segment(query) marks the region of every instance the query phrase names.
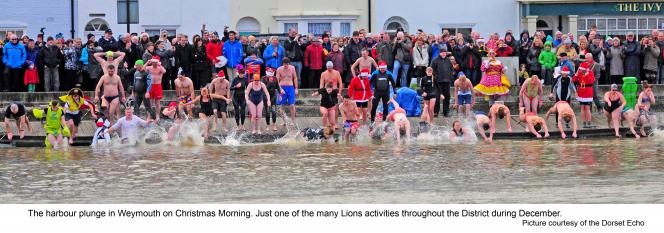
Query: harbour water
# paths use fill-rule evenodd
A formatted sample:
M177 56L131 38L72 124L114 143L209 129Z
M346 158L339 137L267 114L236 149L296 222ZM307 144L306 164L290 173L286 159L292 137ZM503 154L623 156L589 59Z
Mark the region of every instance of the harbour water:
M40 148L0 148L0 203L664 203L664 137L657 135L646 139L543 140L497 140L492 143L452 144L428 140L416 141L406 145L396 145L392 142L379 143L367 140L354 143L312 143L288 140L265 144L244 144L235 142L218 145L185 146L161 144L157 145L119 146L104 148L70 147L65 151Z

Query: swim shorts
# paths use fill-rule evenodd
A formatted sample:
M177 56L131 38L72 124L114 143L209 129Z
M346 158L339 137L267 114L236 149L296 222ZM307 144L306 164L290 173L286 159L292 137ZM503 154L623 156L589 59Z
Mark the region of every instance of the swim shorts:
M278 100L277 101L277 105L294 105L295 103L295 90L294 86L283 86L281 87L284 92L284 94L281 94Z

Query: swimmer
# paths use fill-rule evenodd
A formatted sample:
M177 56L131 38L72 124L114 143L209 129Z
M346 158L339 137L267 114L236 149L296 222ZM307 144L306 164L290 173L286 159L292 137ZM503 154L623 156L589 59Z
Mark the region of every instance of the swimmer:
M47 147L51 146L56 149L63 144L63 134L67 134L69 130L66 125L63 109L59 106L58 102L54 100L55 101L51 101L50 106L43 111L46 113L46 123L44 127L45 129L47 139L46 143Z
M72 88L67 95L60 97L61 100L65 101L65 104L63 108L65 113L65 118L67 125L71 130L71 136L68 142L71 146L77 134L79 125L80 125L82 116L83 116L82 112L83 106L87 106L87 108L91 110L90 112L93 118L97 118L96 114L92 111L94 108L93 104L83 97L83 93L81 89L77 88Z
M605 103L604 108L604 112L607 119L608 126L614 128L615 134L616 137L620 137L619 131L622 115L622 111L626 104L626 100L622 93L618 92L618 87L615 83L611 85L611 90L605 94L603 99Z
M259 126L262 115L264 105L263 101L267 101L267 107L269 108L271 104L269 101L270 99L270 95L266 86L261 80L260 74L255 73L253 78L253 82L249 83L244 92L245 98L250 114L250 121L252 125L252 134L261 134L260 128Z
M537 114L538 107L542 104L543 100L542 95L543 97L543 91L542 84L539 79L537 75L532 75L530 78L526 79L521 87L519 94L520 99L519 103L519 107L525 107L525 113L532 113Z
M452 124L452 129L449 134L449 140L452 142L463 142L465 143L469 142L472 131L463 128L462 124L459 120L455 120Z
M639 94L637 102L637 105L641 105L642 107L641 109L647 112L649 112L651 105L655 103L656 102L655 97L653 93L651 85L645 80L643 82L642 80L643 86L643 91Z
M549 116L551 114L557 114L557 122L559 130L563 139L567 138L565 132L563 129L562 122L564 121L567 125L571 121L573 125L573 132L572 136L577 139L577 124L574 112L571 107L567 101L563 101L561 100L556 103L546 114L545 121L548 122Z
M192 102L185 104L188 105L193 105L198 102L200 105L199 118L204 124L204 130L203 135L202 133L203 138L207 139L210 133L210 125L213 121L209 119L214 117L214 113L212 103L213 103L212 96L207 88L203 87L200 91L201 95L196 97Z
M177 77L174 81L175 88L176 94L179 99L179 107L181 111L183 107L187 107L186 108L189 118L193 117L193 106L185 104L192 102L192 100L196 98L194 90L194 86L192 80L188 77L186 77L184 72L181 67L178 71Z
M394 123L395 132L397 143L401 143L401 133L405 133L407 142L410 140L411 132L411 126L404 109L400 107L398 103L393 98L388 102L392 102L394 106L394 110L390 112L388 116L387 115L387 120Z
M302 129L300 135L304 140L309 141L318 141L316 140L324 141L328 141L332 138L336 143L338 140L338 138L334 137L334 130L333 128L328 126L329 127L319 128L306 128Z
M321 95L321 100L319 108L322 116L322 123L323 127L328 126L335 128L337 127L336 118L337 114L336 109L338 100L337 98L339 94L339 90L334 88L334 86L329 82L325 87L318 90L311 95L316 96Z
M230 93L230 82L226 79L224 71L220 70L210 84L210 91L213 102L213 110L215 114L214 121L214 130L218 129L217 128L217 119L221 117L222 119L222 130L227 133L227 127L226 129L227 121L227 105L231 102Z
M374 123L371 127L369 132L369 136L375 139L383 141L387 138L388 134L388 125L386 122L382 121L382 112L378 112L377 115L376 121Z
M132 107L126 107L125 110L125 116L117 120L114 125L110 128L108 130L109 135L121 128L121 137L122 143L127 143L130 137L134 137L137 138L138 134L138 129L147 127L153 120L146 121L137 116L133 114L134 112Z
M639 134L636 133L635 128L634 128L636 124L639 117L639 113L630 108L626 108L621 111L621 123L622 121L626 121L628 122L629 128L633 135L638 139L640 138Z
M525 107L521 107L520 109L519 118L521 122L526 123L526 128L527 132L530 132L538 138L542 138L542 135L538 132L543 128L544 130L544 137L546 138L550 137L548 128L546 123L543 118L540 117L535 114L537 113L531 112L527 112L525 111Z
M475 120L477 125L478 131L482 137L486 142L491 142L492 140L494 130L491 129L491 121L489 117L483 112L475 112ZM485 133L485 131L489 131L489 136L487 137Z
M343 103L339 107L342 117L344 124L344 137L346 141L350 140L351 134L354 138L357 134L357 130L359 129L360 125L358 120L361 116L360 111L356 104L350 101L350 96L347 96L343 99Z
M25 106L21 103L13 103L5 109L5 113L4 124L4 128L7 132L7 137L10 142L13 138L13 134L11 128L9 127L9 123L10 119L14 119L16 123L19 134L19 139L23 139L25 135L24 132L24 127L27 127L28 131L32 134L32 129L29 122L28 118L26 114L26 110Z
M457 109L457 113L463 113L465 117L471 114L470 109L474 106L475 102L475 91L473 87L472 83L466 76L463 72L459 72L458 79L454 83L454 87L455 91L454 91L457 95L453 108ZM462 111L463 107L465 107L465 111ZM441 97L441 100L445 98Z
M438 83L433 75L433 69L430 67L426 67L426 76L421 78L421 86L420 90L423 100L424 104L421 117L419 122L425 122L430 125L434 124L433 123L434 111L436 104L436 97L438 94L437 90L441 88L438 87ZM440 95L440 99L444 99L444 95Z
M506 119L507 126L508 128L508 132L512 132L512 129L510 119L511 117L509 108L501 101L496 101L491 107L489 112L491 121L491 133L495 133L496 125L496 120L497 118L502 119Z

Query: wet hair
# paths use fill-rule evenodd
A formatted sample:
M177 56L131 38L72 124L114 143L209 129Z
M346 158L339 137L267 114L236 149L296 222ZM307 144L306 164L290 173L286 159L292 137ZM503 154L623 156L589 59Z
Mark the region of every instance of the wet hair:
M569 115L565 115L564 117L563 115L563 120L568 123L572 120L572 117Z
M115 70L115 66L113 64L109 64L107 67L107 69L111 70Z
M404 128L400 128L399 131L400 135L405 135L406 133L406 129Z
M327 126L323 128L323 134L327 136L329 136L333 134L334 132L334 131L331 127Z
M542 128L542 124L540 123L538 123L534 125L534 127L535 131L539 132Z
M503 110L502 108L498 110L497 115L499 119L503 119L506 115L505 110L504 112L504 108Z
M483 125L482 123L482 128L485 130L489 130L490 129L490 125L488 123L484 123Z

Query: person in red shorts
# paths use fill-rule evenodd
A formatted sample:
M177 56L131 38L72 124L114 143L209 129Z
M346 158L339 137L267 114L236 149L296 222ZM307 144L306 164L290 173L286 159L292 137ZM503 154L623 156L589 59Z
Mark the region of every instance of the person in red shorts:
M166 72L165 68L161 64L159 56L153 56L147 63L145 67L149 75L151 80L151 84L146 95L147 98L151 101L152 105L156 107L156 113L160 112L160 101L163 97L162 90L162 77ZM160 120L159 114L156 114L156 121Z

